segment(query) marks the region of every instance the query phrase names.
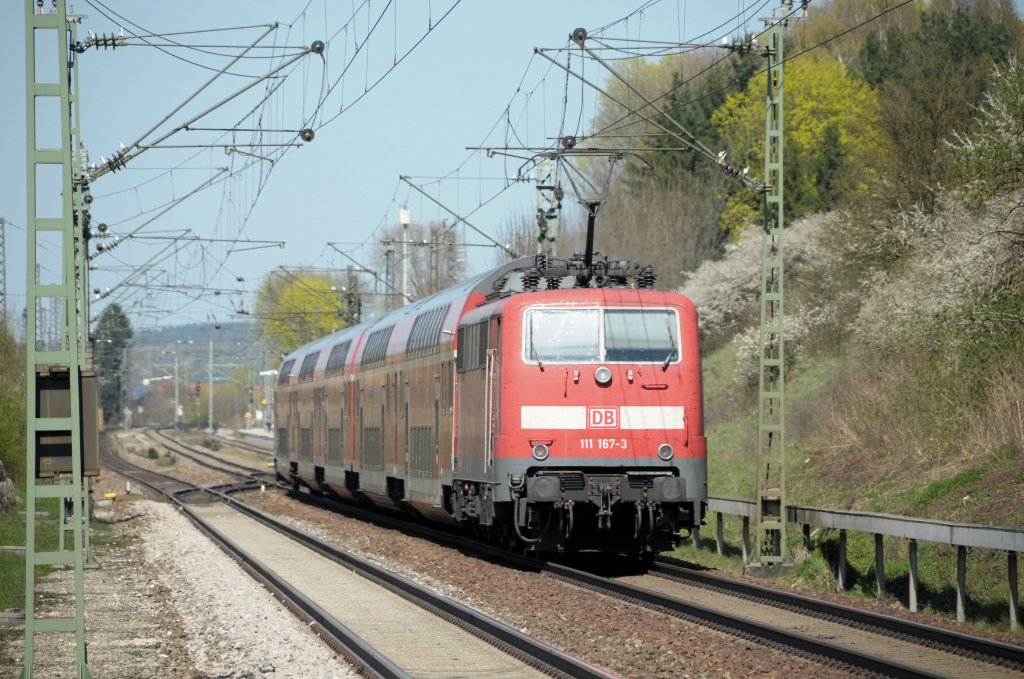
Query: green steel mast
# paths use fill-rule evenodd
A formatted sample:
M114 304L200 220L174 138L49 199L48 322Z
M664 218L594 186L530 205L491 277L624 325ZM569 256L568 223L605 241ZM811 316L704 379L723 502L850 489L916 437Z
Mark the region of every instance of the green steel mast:
M768 42L762 53L768 58L766 99L764 221L763 226L760 313L759 368L756 527L756 545L751 562L764 566L788 562L786 537L785 452L785 354L783 309L784 291L784 264L783 253L784 213L783 131L784 109L784 31L793 12L793 0L783 0L772 17L766 18Z
M31 679L37 633L75 633L75 677L89 679L85 633L84 574L87 546L86 499L82 432L95 436L95 428L83 424L83 411L89 411L94 381L83 391L83 369L87 366L88 318L85 243L88 214L83 172L75 167L78 130L76 76L75 42L77 18L67 16L65 0L52 0L48 9L42 1L25 0L26 24L27 262L26 379L27 388L26 581L23 679ZM55 617L38 618L35 610L37 565L72 566L75 597L73 609ZM39 500L57 498L61 506L60 546L37 545L37 510ZM52 279L41 279L37 265L40 246L60 249ZM36 321L42 311L58 319L56 337ZM68 514L73 541L70 551L62 548Z

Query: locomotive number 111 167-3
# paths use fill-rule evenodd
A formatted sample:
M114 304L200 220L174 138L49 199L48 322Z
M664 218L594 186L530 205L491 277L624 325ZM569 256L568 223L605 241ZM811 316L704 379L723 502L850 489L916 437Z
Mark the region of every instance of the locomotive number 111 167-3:
M624 450L628 449L628 439L624 438L579 438L579 444L581 449L615 449Z

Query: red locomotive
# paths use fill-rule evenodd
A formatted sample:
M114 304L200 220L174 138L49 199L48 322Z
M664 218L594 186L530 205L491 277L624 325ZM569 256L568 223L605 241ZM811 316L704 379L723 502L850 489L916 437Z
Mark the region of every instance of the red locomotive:
M682 530L701 524L706 502L706 440L703 432L701 371L696 309L686 296L653 290L653 271L625 262L538 257L517 260L366 324L348 328L296 350L282 362L276 389L276 464L278 476L316 491L403 509L433 521L456 522L475 530L481 537L539 551L589 550L652 551L672 547Z

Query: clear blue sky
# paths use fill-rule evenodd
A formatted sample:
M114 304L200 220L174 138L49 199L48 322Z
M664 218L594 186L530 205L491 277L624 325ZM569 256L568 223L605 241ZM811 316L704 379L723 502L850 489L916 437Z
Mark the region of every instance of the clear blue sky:
M414 222L440 220L450 216L400 182L398 176L435 177L456 173L442 183L418 179L434 195L492 235L511 213L535 210L533 185L518 184L484 207L516 165L465 151L465 146L502 146L512 129L528 146L547 146L560 129L583 132L594 109L594 94L571 81L563 124L564 74L533 54L533 47L563 47L572 28L583 27L612 39L687 41L710 31L701 41L735 35L764 13L763 2L568 0L411 0L338 3L330 0L222 2L183 0L173 3L77 0L73 11L86 15L79 34L98 33L161 33L282 22L276 34L262 43L284 47L257 52L277 59L245 59L188 107L172 117L162 130L184 121L282 60L281 55L317 39L330 39L325 55L300 61L265 105L257 107L267 83L194 125L230 128L250 109L259 111L241 127L295 130L312 116L317 138L277 160L268 176L269 162L222 150L149 150L120 171L94 182L93 223L109 222L116 233L131 231L225 167L253 167L188 199L140 231L138 235L180 233L185 227L204 237L285 240L286 247L232 252L227 244L192 245L156 265L147 281L244 290L213 297L194 288L181 293L124 286L111 295L132 311L136 325L231 319L233 309L249 308L259 279L273 267L309 265L342 268L349 262L326 246L326 242L372 243L382 226L398 223L398 207L407 202ZM111 156L120 143L131 144L213 74L152 47L127 47L111 51L89 49L80 59L82 134L92 162ZM24 58L23 2L7 1L0 10L0 86L5 101L0 109L0 149L6 167L0 187L0 217L25 227ZM165 240L130 242L94 260L93 287L112 287L169 245ZM19 314L24 304L24 231L7 228L8 307ZM261 29L174 37L189 44L236 45L255 40ZM251 142L252 132L219 138L213 131L175 134L167 144ZM211 47L205 51L173 49L175 55L215 69L227 64L227 48ZM342 246L364 265L373 266L371 247ZM480 269L494 259L487 250L467 250ZM317 117L312 114L326 86L337 81ZM279 158L273 150L240 146L237 151ZM291 133L267 132L262 140L275 143L291 137ZM396 60L422 37L423 42L389 73ZM586 66L587 76L604 77L592 63ZM355 104L354 100L383 75L383 80ZM366 40L356 59L353 47ZM647 8L616 24L643 5ZM485 242L469 232L468 241Z

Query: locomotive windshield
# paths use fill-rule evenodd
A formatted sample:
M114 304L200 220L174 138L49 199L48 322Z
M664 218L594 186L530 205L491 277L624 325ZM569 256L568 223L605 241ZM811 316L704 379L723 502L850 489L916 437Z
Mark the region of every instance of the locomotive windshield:
M526 311L524 322L524 360L536 363L592 363L615 362L644 363L671 363L679 360L678 317L675 310L664 308L537 308Z

